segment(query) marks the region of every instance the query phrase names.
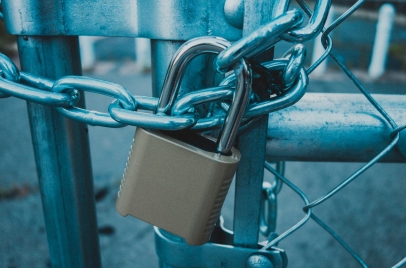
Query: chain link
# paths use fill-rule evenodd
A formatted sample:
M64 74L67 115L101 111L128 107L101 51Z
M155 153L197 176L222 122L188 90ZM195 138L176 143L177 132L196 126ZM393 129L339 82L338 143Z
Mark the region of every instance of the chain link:
M68 76L55 81L42 77L23 72L19 72L11 60L0 53L0 70L2 71L0 79L0 97L6 97L13 96L24 100L55 107L60 113L69 118L91 125L109 127L122 127L126 125L133 125L159 129L176 130L192 127L196 130L205 130L215 128L221 125L224 120L224 114L213 116L209 118L198 118L197 114L188 112L198 105L205 103L219 101L230 101L233 95L235 75L228 75L220 86L197 91L183 96L177 100L171 112L172 116L164 115L143 113L140 115L137 110L146 110L156 112L158 105L158 98L142 96L132 96L130 92L118 84L92 78L77 76ZM295 102L301 98L306 90L308 82L307 76L302 69L296 83L286 90L286 95L259 103L252 103L244 117L254 117L268 113L273 109L269 107L281 102L281 99L290 99L292 95L297 97ZM79 108L74 106L80 99L80 90L111 96L116 99L108 107L109 114ZM288 60L268 62L265 66L270 69L282 69L286 67Z
M313 39L318 36L322 29L327 19L331 4L331 0L317 0L317 1L314 7L314 12L310 16L309 21L307 25L298 29L294 29L286 33L281 36L285 41L292 42L304 42Z
M251 58L271 47L281 40L279 37L281 34L285 33L296 26L301 24L303 21L303 13L298 10L292 10L274 19L270 22L256 30L247 36L239 40L219 54L214 65L218 71L223 73L229 70L230 65L231 66L243 58Z
M9 80L14 82L18 81L20 76L18 68L15 65L9 58L4 55L0 53L0 72L1 77L3 77ZM11 96L6 94L7 93L0 92L0 98L4 98L9 97Z
M136 102L134 98L126 89L119 85L114 83L86 77L76 76L67 76L55 81L52 87L52 91L61 93L76 89L95 93L113 97L119 102L121 106L128 110L137 110ZM92 125L95 125L107 127L119 127L124 126L111 118L110 114L86 110L72 105L72 106L66 108L60 107L56 108L60 113L69 118L74 120Z
M21 72L19 77L20 83L11 81L4 78L0 78L0 92L7 96L12 96L33 102L45 105L60 107L67 107L71 106L75 104L79 101L80 97L80 93L76 89L70 90L64 93L59 93L45 90L50 90L52 89L47 87L51 85L50 80L44 78L38 77L34 77L30 74ZM28 86L23 84L25 82L30 85L37 83L37 87Z
M175 104L173 104L176 93L180 83L179 79L184 71L184 66L182 58L189 60L198 54L207 51L206 44L198 44L192 40L184 45L174 57L164 87L164 92L169 92L159 99L150 97L138 96L132 96L129 91L117 84L101 80L78 76L66 76L56 81L22 72L20 73L11 60L4 55L0 54L0 97L12 96L33 102L56 107L56 110L68 118L91 125L107 127L122 127L126 125L131 125L164 130L178 130L189 128L199 131L204 131L220 127L223 123L235 90L235 74L227 75L219 86L196 91L178 98ZM297 45L287 53L287 59L276 60L263 64L269 75L277 74L282 80L278 96L270 97L263 101L254 101L261 98L253 94L248 108L244 115L242 129L252 122L252 118L285 108L297 102L305 94L308 84L308 78L303 66L306 53L303 45ZM217 57L216 66L223 71L227 70L233 64L243 58L249 58L263 50L267 49L275 43L266 43L265 40L274 39L298 25L303 19L302 13L297 10L288 12L232 45L227 41L221 38L216 38L219 48L224 51ZM115 98L108 108L108 114L81 108L74 106L80 98L80 90L110 96ZM208 111L206 117L201 117L195 112L196 107L206 103L218 103L217 107L222 107L223 113ZM183 50L187 51L193 48L191 55L183 56ZM138 112L138 110L147 110L153 113ZM235 54L239 49L243 49L243 53ZM220 62L227 62L226 66Z

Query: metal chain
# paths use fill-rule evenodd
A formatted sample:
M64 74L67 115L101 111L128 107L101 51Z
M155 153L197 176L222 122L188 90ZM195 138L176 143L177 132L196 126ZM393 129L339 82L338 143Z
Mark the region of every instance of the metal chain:
M136 110L143 110L156 111L158 104L158 98L142 96L134 96L121 85L93 78L78 76L68 76L55 81L23 72L19 72L16 68L14 72L9 72L8 66L16 66L5 56L0 53L0 68L2 77L0 77L0 96L4 98L10 96L45 105L56 107L59 112L68 118L91 125L115 128L130 125L140 126ZM170 119L167 115L149 114L151 120L145 120L144 125L151 128L177 130L187 128L191 128L200 131L219 127L223 124L224 115L218 115L207 118L198 118L196 113L191 112L197 105L218 101L231 101L233 95L235 76L230 74L221 84L221 86L196 91L179 98L172 109ZM251 103L245 115L246 118L251 118L287 107L298 101L306 91L308 83L308 78L302 66L300 66L299 77L294 84L284 90L286 94L263 102ZM80 98L80 90L111 96L116 99L109 105L108 114L79 108L74 106ZM291 60L284 60L274 61L264 64L268 69L281 71L284 76L291 76L288 66L288 62L295 62L300 55L292 55ZM148 114L143 112L143 116ZM154 121L158 123L151 124Z
M196 91L180 97L169 111L166 107L163 113L158 111L162 105L157 98L141 96L132 96L129 91L117 84L101 80L79 76L68 76L55 81L19 71L12 61L4 55L0 54L0 97L12 96L33 102L56 107L59 112L68 118L91 125L116 128L130 125L167 130L178 130L188 128L198 131L205 131L211 129L218 128L222 125L234 92L235 74L226 76L219 86ZM300 43L287 52L287 59L276 60L260 65L270 76L274 75L282 78L281 83L273 85L279 88L277 96L269 96L266 100L258 101L259 97L254 94L244 116L242 129L251 123L253 118L290 106L299 101L306 91L308 84L308 76L303 67L306 54L305 48ZM227 70L236 62L244 58L250 58L274 45L281 35L297 29L299 24L303 21L303 15L301 11L293 10L287 12L249 35L230 46L227 40L218 38L227 48L217 57L215 65L219 71L223 72ZM110 96L114 98L108 109L109 113L103 113L84 109L74 106L80 98L80 90ZM216 114L209 110L206 116L201 118L199 114L195 112L197 106L209 103L217 103L225 112ZM154 113L140 113L139 110L148 110ZM178 86L177 84L169 85L171 87ZM266 40L275 40L270 43ZM242 52L236 54L236 50Z

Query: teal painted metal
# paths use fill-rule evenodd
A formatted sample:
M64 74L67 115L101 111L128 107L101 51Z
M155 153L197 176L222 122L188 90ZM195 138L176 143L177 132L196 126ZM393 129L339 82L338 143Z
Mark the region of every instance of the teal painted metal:
M283 39L290 42L303 42L308 41L315 38L322 30L328 16L330 9L331 4L331 0L318 0L315 4L313 13L309 19L308 24L304 26L294 30L290 31L282 36L282 40Z
M307 93L298 103L285 109L272 113L269 118L267 145L267 159L271 161L284 160L288 161L343 162L367 162L382 151L393 139L391 135L393 128L377 110L371 105L367 99L360 94L312 93ZM383 107L390 107L390 114L395 122L404 122L406 95L391 95L375 94L371 96ZM390 150L379 162L393 162L404 163L406 158L402 153L406 148L406 135L401 134L396 150Z
M210 117L203 117L189 110L200 104L218 101L231 101L235 88L235 74L231 74L221 81L220 86L196 90L178 98L171 110L171 115L160 112L154 114L137 112L137 110L147 110L155 112L159 110L158 98L141 96L133 96L124 88L117 84L106 81L78 76L65 76L56 81L16 70L16 78L0 78L0 91L5 97L11 96L37 103L53 106L63 115L74 120L91 125L110 127L122 127L126 124L158 129L177 130L190 127L194 130L208 130L220 127L224 120L224 112L216 114ZM249 106L244 115L245 122L250 118L255 117L288 107L301 99L307 88L308 80L306 72L303 68L303 53L293 53L289 55L289 59L275 60L263 64L264 69L275 72L279 72L289 85L279 89L283 92L279 96L273 97L265 101L256 101ZM110 96L116 99L109 106L109 114L83 109L75 106L81 95L77 89ZM174 95L178 90L172 91L170 87L163 87L172 92L164 98L170 108L174 98L169 96ZM3 60L2 65L14 65L10 59L0 54ZM185 72L174 68L177 78L181 77ZM230 108L230 104L222 102L221 106L227 112ZM219 38L206 37L202 39L215 40ZM248 124L244 122L241 128L245 128ZM303 45L295 45L302 49ZM254 94L251 99L256 100Z
M259 207L257 198L262 180L266 131L268 130L268 157L310 160L367 161L371 155L375 157L327 194L310 203L304 194L275 170L270 170L300 195L305 202L305 218L277 238L267 243L262 250L269 248L295 231L311 218L329 232L363 265L362 261L340 239L333 231L312 213L311 209L328 199L378 161L404 161L405 140L399 132L406 127L397 125L403 118L402 108L390 115L379 105L385 102L385 97L372 96L340 60L330 51L332 44L328 34L358 7L364 1L359 1L326 30L321 39L328 50L318 63L329 54L367 98L362 102L354 94L350 97L309 95L296 105L271 115L271 124L267 125L268 116L264 116L244 132L239 141L240 149L245 155L237 177L236 203L234 244L253 248L246 248L227 246L224 255L230 258L235 257L240 251L258 253L257 246ZM23 69L52 78L79 72L76 38L50 37L33 37L28 35L71 35L81 34L142 36L161 39L152 41L154 61L154 88L160 88L169 60L181 43L162 39L183 40L199 35L221 35L231 40L241 35L240 30L231 28L220 15L224 1L157 1L109 2L104 5L99 2L62 1L50 0L36 1L32 0L20 1L3 0L8 28L18 34L27 35L19 40ZM92 191L91 172L86 132L86 127L61 117L50 108L29 102L28 106L45 213L52 265L66 267L99 267L100 263L93 201L85 191ZM245 11L243 33L245 37L270 16L275 17L286 10L289 1L266 1L254 0L243 3ZM327 13L330 1L317 1L315 11L307 26L282 37L290 41L303 41L319 32ZM191 73L205 73L203 80L197 80L191 75L184 87L185 91L208 87L205 60L201 60L189 68ZM196 252L203 255L207 265L213 252L187 248L171 257L177 258ZM45 88L50 82L21 73L21 78L25 83ZM329 121L336 112L324 107L323 97L331 101L337 109L336 121ZM13 67L2 69L4 77L14 80ZM301 0L296 0L308 15L313 14ZM344 132L339 132L344 125L358 126ZM388 146L382 150L369 146L373 143ZM237 8L235 12L241 13L241 1L233 1ZM160 18L156 25L149 24L150 17ZM147 99L144 106L151 107L158 103ZM0 95L4 97L18 90L11 90ZM43 103L28 97L29 93L23 92L24 98ZM370 102L375 107L373 111L366 109ZM179 241L171 235L169 244ZM168 258L168 251L161 252L161 256ZM292 116L293 126L286 118ZM4 89L14 84L4 83ZM318 146L317 139L323 143L323 147ZM244 265L242 260L233 266ZM393 96L387 103L394 104ZM236 20L237 29L242 20ZM157 245L164 240L158 237ZM306 71L310 73L317 64ZM347 108L357 107L357 112ZM314 129L320 130L315 137ZM91 20L94 24L82 23ZM66 104L55 102L57 106ZM104 17L106 10L111 12ZM357 149L366 150L363 154ZM302 79L304 70L300 69ZM229 14L235 20L235 14ZM339 106L346 101L346 106ZM392 150L397 145L399 150ZM208 243L207 248L214 246Z
M44 36L61 35L117 36L136 37L142 37L160 40L187 40L195 37L208 35L221 36L229 40L238 40L241 36L241 31L228 23L224 17L223 8L225 0L203 0L195 1L173 0L157 0L153 1L147 0L118 0L114 1L104 0L92 1L70 0L3 0L2 4L5 16L4 17L7 29L10 33L18 35L40 35Z
M288 265L286 254L284 250L277 248L272 248L268 250L259 250L260 245L257 245L256 248L248 248L232 246L232 233L225 229L217 226L215 231L216 237L209 243L198 247L187 245L182 239L178 239L169 233L163 231L155 228L156 249L157 253L160 257L160 268L172 268L205 267L216 268L231 267L235 268L242 267L270 267L268 266L246 266L251 264L252 256L261 256L266 263L271 263L273 268L284 268Z
M19 79L19 71L14 63L9 60L5 55L1 54L0 57L0 65L1 75L8 80L13 81L18 81ZM0 98L5 98L11 96L7 94L5 94L7 93L0 92Z
M307 74L303 67L300 65L296 71L299 78L295 81L294 85L289 88L285 90L283 95L271 98L270 100L257 102L250 104L247 109L244 116L246 118L251 118L270 113L290 106L296 103L303 97L306 92L309 82ZM284 72L289 66L289 60L284 59L280 60L275 60L268 62L262 63L263 66L270 70L277 71L281 71L282 75L288 73ZM229 75L226 79L225 85L235 80L235 76ZM229 105L223 104L224 107Z
M169 66L172 57L183 43L182 41L173 41L155 40L151 40L151 61L152 67L151 65L152 77L152 95L155 97L159 97L163 86L168 66Z
M97 79L79 76L66 76L54 82L52 87L52 91L61 93L64 92L68 92L74 89L101 94L115 98L116 98L122 107L128 110L135 110L137 106L134 97L124 88L120 85L113 83ZM71 105L72 106L66 108L62 107L55 108L63 115L73 120L91 125L96 125L110 127L122 127L123 125L111 118L110 114L87 110L82 108Z
M77 91L73 90L69 93L63 93L47 92L36 88L15 83L3 78L0 78L0 86L2 89L2 94L9 96L13 96L18 98L22 98L29 101L45 105L54 106L65 106L65 107L73 105L79 101L79 95ZM21 79L23 82L26 78L30 79L28 74L21 73Z
M263 181L264 171L263 165L265 158L266 139L268 123L268 116L261 116L259 120L253 124L240 135L237 141L237 146L241 153L242 157L236 173L236 183L234 213L234 229L233 245L241 247L253 248L257 247L260 222L262 181ZM243 35L246 36L263 24L267 22L271 19L272 11L272 6L268 1L254 0L244 2L244 16ZM271 60L273 57L273 50L272 54L262 55L262 61Z
M243 58L251 58L275 45L280 40L279 36L303 22L303 13L298 10L291 10L266 24L260 27L256 27L241 39L237 41L231 46L222 52L220 54L215 61L216 67L219 72L224 72L228 71L229 67Z
M27 104L38 175L46 226L51 262L52 267L101 267L95 207L93 193L93 185L89 146L86 125L66 119L50 107L28 102ZM22 69L31 73L48 77L52 79L71 74L81 75L77 37L33 37L19 37L18 42ZM83 97L77 105L84 107Z
M304 91L300 84L306 84L305 80L297 80L298 86L291 87L284 95L273 98L265 104L266 112L273 112L270 116L271 122L268 126L267 154L269 159L278 160L323 161L366 161L379 153L379 148L383 148L395 135L405 128L405 124L394 129L383 123L385 119L368 101L359 94L324 94L308 93L296 104L287 108L291 104L299 99ZM195 105L225 98L230 99L234 91L231 87L219 86L194 91L186 94L178 100L172 110L173 115L184 114ZM44 99L50 101L45 103L52 106L61 104L52 100L47 96L53 96L51 90L55 81L53 80L20 71L20 82L0 83L0 91L9 92L12 96L16 95L15 89L25 88L24 84L34 88L32 94L40 92ZM399 95L373 95L372 97L383 107L391 107L391 116L397 121L401 122L404 111L405 96ZM138 109L156 111L159 98L140 96L134 96ZM393 150L379 161L386 162L400 162L404 160L401 152L406 148L404 137L400 135L398 150ZM224 120L223 115L218 115L200 120L193 128L198 126L205 130L221 126ZM116 110L128 112L130 118L134 114L133 111L123 109L119 100L115 100L109 107L113 118ZM273 60L270 64L282 70L287 60ZM99 81L101 88L96 91L103 92L102 88L110 90L111 83ZM249 115L263 105L256 102L245 114ZM31 98L31 94L19 94L20 99L42 102ZM235 78L230 75L219 84L223 85L228 83ZM132 99L126 93L118 99ZM114 85L108 93L114 95ZM167 124L167 120L163 115L162 120ZM360 126L350 131L351 126ZM307 76L302 72L302 78ZM282 106L286 108L278 111ZM370 147L373 142L376 146ZM95 122L97 118L88 123ZM250 123L244 123L244 127ZM156 124L150 127L158 127ZM308 115L303 119L304 114ZM319 129L315 133L314 129ZM268 63L264 64L269 67Z

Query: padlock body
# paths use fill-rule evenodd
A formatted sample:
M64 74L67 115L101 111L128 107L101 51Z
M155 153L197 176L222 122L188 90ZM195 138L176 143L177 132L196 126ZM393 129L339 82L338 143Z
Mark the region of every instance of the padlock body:
M159 131L153 131L137 128L120 188L116 205L117 210L122 216L130 215L184 238L189 245L200 245L206 243L209 239L218 217L241 156L237 149L233 148L230 156L226 156L199 148L189 143L169 136Z

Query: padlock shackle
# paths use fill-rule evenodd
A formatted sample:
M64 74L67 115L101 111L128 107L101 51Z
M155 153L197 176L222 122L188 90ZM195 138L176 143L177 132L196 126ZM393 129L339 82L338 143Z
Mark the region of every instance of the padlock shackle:
M211 53L218 54L231 45L227 40L217 37L206 36L193 39L186 42L179 48L170 62L158 104L156 114L165 116L169 114L173 106L178 93L182 78L190 61L197 56L204 53ZM251 76L251 66L243 59L241 59L233 65L234 72L237 79L236 85L236 89L234 93L232 103L225 119L225 123L217 140L216 151L221 154L226 155L230 153L246 108L250 98L252 81Z
M233 68L237 79L235 92L232 101L232 103L226 116L224 125L219 135L217 142L217 146L216 150L220 153L226 155L230 153L239 129L239 127L245 113L247 105L248 105L252 89L252 78L251 69L249 65L245 60L240 60L240 62L234 64Z
M206 36L204 37L198 37L184 43L177 51L173 57L168 67L168 68L163 85L161 94L159 99L156 114L169 114L172 107L177 96L180 84L189 62L198 55L205 53L211 53L218 54L232 44L223 38Z

